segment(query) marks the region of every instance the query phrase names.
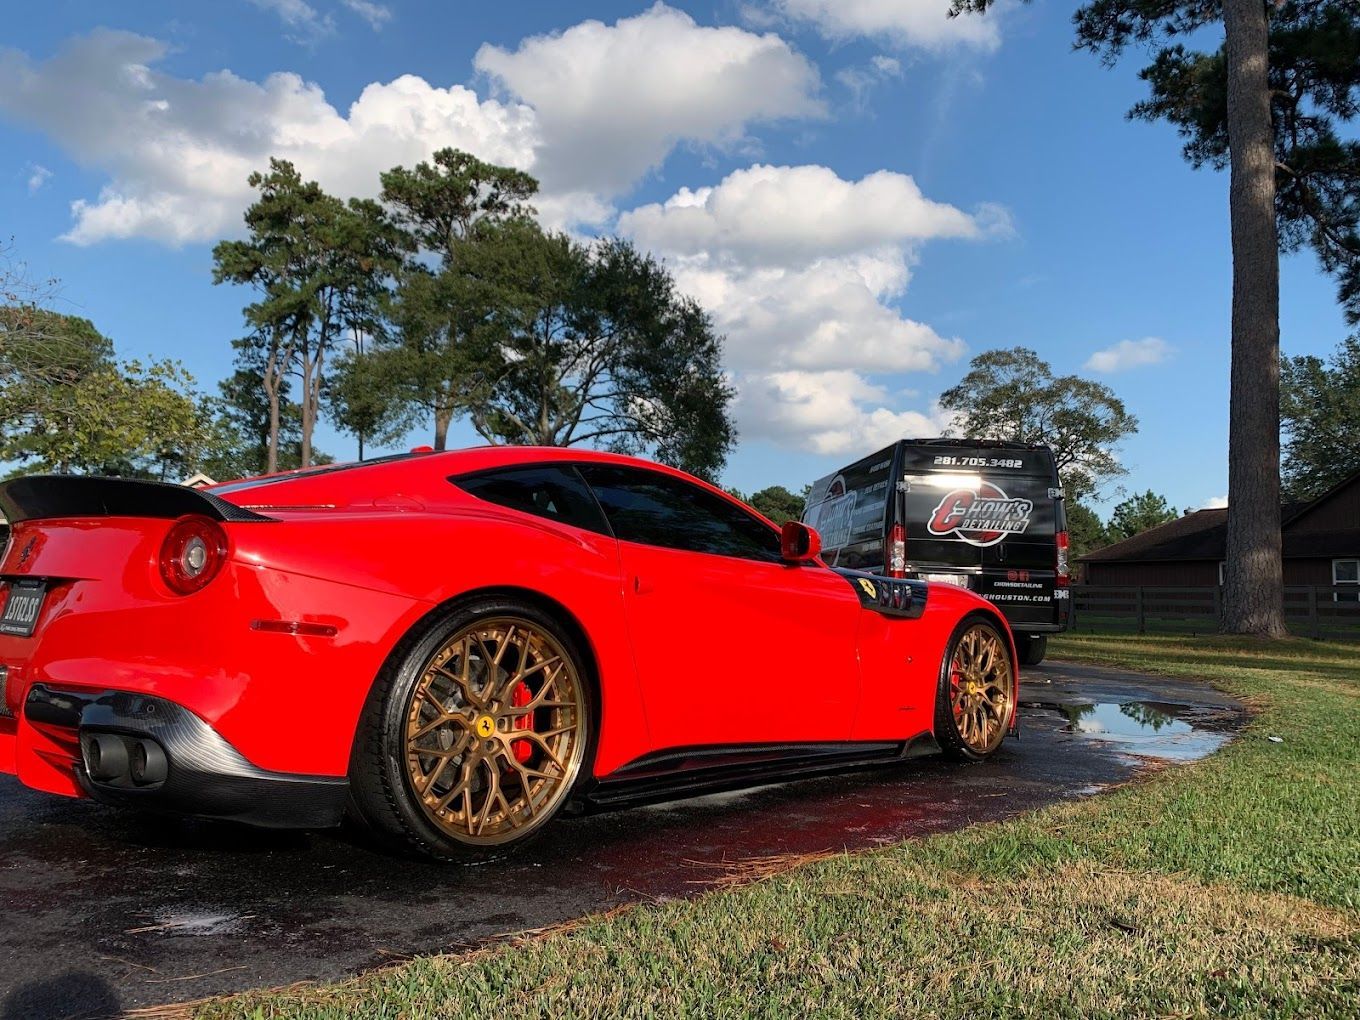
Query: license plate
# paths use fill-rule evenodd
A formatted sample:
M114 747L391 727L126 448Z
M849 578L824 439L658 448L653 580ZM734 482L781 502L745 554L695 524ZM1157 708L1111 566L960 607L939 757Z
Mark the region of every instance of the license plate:
M962 574L949 573L935 574L930 573L922 575L922 579L928 582L950 584L967 588L970 587L968 575Z
M45 584L40 581L19 580L11 584L3 610L0 614L0 634L25 637L32 635L45 597Z

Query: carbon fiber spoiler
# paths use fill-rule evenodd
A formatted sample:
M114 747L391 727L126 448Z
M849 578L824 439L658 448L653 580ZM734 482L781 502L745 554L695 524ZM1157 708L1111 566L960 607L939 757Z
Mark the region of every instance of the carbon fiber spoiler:
M174 484L119 478L66 475L33 475L0 483L0 513L12 525L26 520L80 517L144 517L174 519L187 514L200 514L223 522L265 522L273 519L242 508L210 493Z

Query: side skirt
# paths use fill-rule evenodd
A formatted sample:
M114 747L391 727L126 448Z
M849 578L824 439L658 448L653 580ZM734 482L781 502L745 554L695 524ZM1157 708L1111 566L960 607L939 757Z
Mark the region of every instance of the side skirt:
M846 771L853 768L886 764L937 752L939 748L931 732L924 731L908 740L892 742L731 745L672 749L643 756L596 780L585 792L580 806L587 811L628 807Z

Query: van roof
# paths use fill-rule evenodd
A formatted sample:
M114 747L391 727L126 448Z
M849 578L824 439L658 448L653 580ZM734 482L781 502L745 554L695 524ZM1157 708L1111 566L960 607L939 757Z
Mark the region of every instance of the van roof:
M1008 440L936 437L932 438L906 439L899 441L910 445L933 446L961 446L1002 449L1031 450L1048 449L1047 444L1039 443L1026 443Z

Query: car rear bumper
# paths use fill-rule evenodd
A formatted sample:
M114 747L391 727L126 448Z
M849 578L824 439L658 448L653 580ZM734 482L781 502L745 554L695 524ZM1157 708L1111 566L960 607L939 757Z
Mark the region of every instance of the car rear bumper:
M140 693L62 689L38 682L31 687L10 735L0 730L0 742L12 741L8 752L0 751L0 768L9 765L27 785L56 792L84 793L100 802L271 827L317 828L339 824L349 788L346 778L273 772L254 765L202 718L168 699Z

